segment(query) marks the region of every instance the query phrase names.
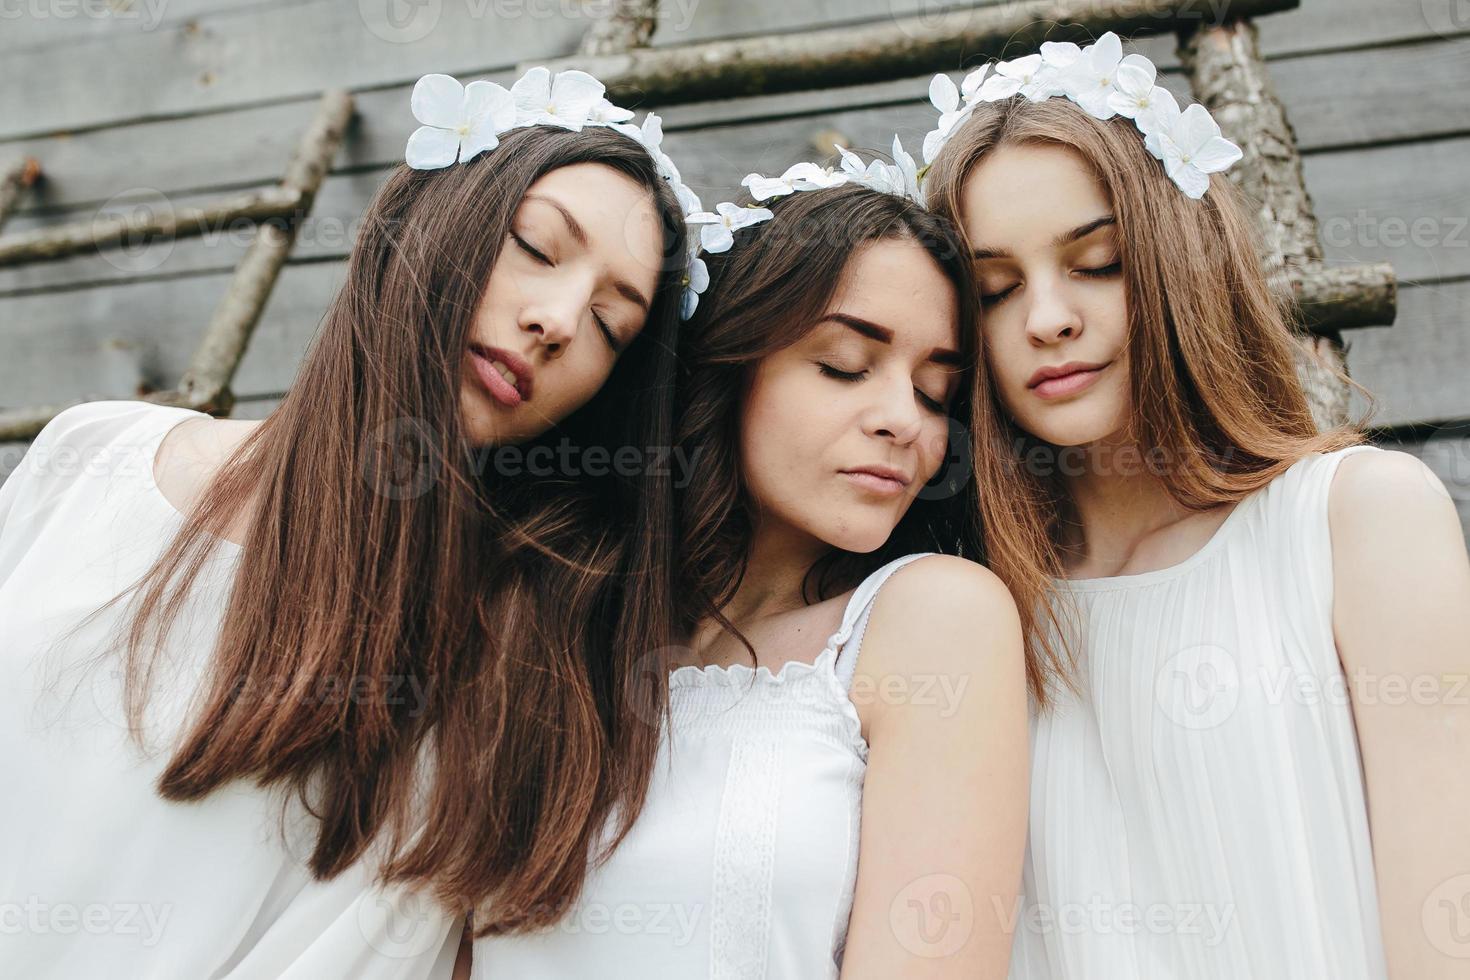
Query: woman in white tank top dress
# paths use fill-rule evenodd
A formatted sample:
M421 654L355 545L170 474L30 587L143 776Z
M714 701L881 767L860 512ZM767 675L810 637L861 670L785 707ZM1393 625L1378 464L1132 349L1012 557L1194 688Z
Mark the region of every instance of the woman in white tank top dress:
M519 663L591 655L574 625L606 609L603 657L667 632L660 542L672 538L672 479L646 471L557 482L474 466L502 448L548 451L570 436L590 454L671 441L671 402L646 395L672 378L682 284L683 226L681 204L651 147L627 134L528 124L500 134L500 150L483 155L486 132L470 132L459 165L459 133L429 132L409 149L449 155L394 170L364 217L342 288L286 399L264 423L216 420L189 409L133 401L92 401L59 413L0 488L0 977L185 980L441 980L450 976L466 909L487 866L511 845L463 832L513 804L489 789L480 741L505 696L516 705L531 673L502 684L478 668L494 650ZM182 541L196 546L197 575L164 575L180 602L170 631L127 651L134 584ZM632 553L623 570L643 585L652 617L622 606L622 593L588 564ZM418 112L441 122L467 101L454 81L438 75ZM565 531L526 550L508 532L545 507ZM545 630L508 641L495 624L512 618L544 620ZM146 699L128 704L127 667L141 665ZM410 874L387 875L385 860L414 854ZM550 727L556 704L539 706Z
M548 929L476 939L472 975L483 980L695 978L789 980L847 977L1003 978L1011 944L1001 922L1016 896L1025 819L1026 677L1015 604L983 566L930 549L973 549L974 488L966 468L946 469L951 421L967 419L974 322L973 281L951 230L909 199L858 186L790 193L770 205L771 219L737 231L731 250L710 258L712 282L684 339L680 445L698 454L692 480L680 489L681 559L676 590L688 644L650 655L650 686L667 687L668 717L653 698L650 717L663 722L658 765L637 819L605 861L593 861L576 902Z
M1216 172L1238 156L1199 106L1182 115L1145 60L1120 61L1115 35L1086 50L1048 44L1040 58L1010 66L941 132L927 186L932 207L962 223L977 261L986 348L983 382L994 392L994 410L976 424L999 458L979 461L988 561L1018 598L1033 652L1057 678L1033 717L1030 832L1010 975L1019 980L1423 980L1470 976L1470 563L1452 502L1439 481L1415 458L1366 446L1351 427L1319 432L1297 378L1292 340L1262 278L1240 193ZM1013 98L1004 80L1024 77L1028 88Z

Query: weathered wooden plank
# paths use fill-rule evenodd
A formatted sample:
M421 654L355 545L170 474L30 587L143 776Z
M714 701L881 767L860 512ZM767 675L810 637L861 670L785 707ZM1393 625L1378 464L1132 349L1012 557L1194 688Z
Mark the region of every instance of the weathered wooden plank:
M303 97L329 87L357 88L411 80L426 71L475 72L572 52L596 7L563 0L436 0L418 6L340 2L263 6L244 15L226 11L123 36L83 39L66 47L67 61L90 65L88 72L56 72L57 52L48 47L9 51L0 62L0 138ZM1301 9L1270 18L1263 42L1267 56L1468 32L1446 0L1308 0ZM926 0L826 0L796 4L777 0L669 0L655 46L761 33L790 33L825 25L886 19L931 9ZM402 23L389 20L389 10L410 12Z
M1322 227L1322 237L1329 262L1392 262L1402 280L1424 280L1470 275L1470 183L1464 179L1464 161L1470 158L1470 138L1314 154L1305 159L1307 180ZM793 161L819 154L811 139L820 132L838 131L867 148L884 148L895 128L916 148L925 113L914 105L889 107L672 132L667 140L696 189L711 198L729 193L750 169L778 170ZM46 289L229 269L238 262L251 237L248 228L222 227L196 241L163 242L49 263L0 269L0 298L25 290ZM302 229L292 261L317 261L343 257L349 251L360 216L383 179L382 169L339 172L328 179ZM6 226L7 233L85 216L86 212L71 210L53 215L19 214ZM110 209L168 206L160 195L112 203ZM169 195L167 202L180 208L210 199L211 194Z
M1321 227L1321 237L1329 263L1392 262L1401 281L1432 280L1470 276L1470 181L1466 180L1466 161L1470 159L1470 139L1457 139L1312 155L1304 160L1307 182Z
M1351 375L1378 400L1378 411L1371 423L1378 426L1398 426L1427 421L1470 419L1470 279L1447 283L1408 287L1401 290L1398 321L1390 328L1358 330L1348 337L1348 364Z
M227 273L156 283L144 282L106 288L12 298L0 303L0 335L27 356L0 361L0 408L18 408L95 397L135 397L141 389L172 388L177 384L228 281ZM346 268L342 262L288 266L282 273L236 377L235 389L242 397L285 390Z
M48 179L23 201L19 214L96 208L105 203L153 196L152 189L167 188L170 196L245 186L275 179L298 134L307 123L315 100L89 131L69 136L18 141L9 146L44 161ZM1470 88L1470 58L1464 55L1464 42L1440 42L1292 59L1271 66L1305 154L1332 147L1470 131L1470 114L1460 93ZM836 110L893 109L890 126L918 132L931 118L923 106L928 77L834 90L676 106L663 111L668 132L718 124L818 115ZM359 123L337 158L339 171L386 166L401 158L403 144L414 123L407 111L408 87L395 87L359 96ZM1178 73L1168 73L1162 81L1182 96L1188 85ZM1136 46L1158 55L1156 41Z
M249 16L266 7L308 3L330 3L334 0L9 0L0 10L0 27L4 32L4 49L10 52L45 49L66 58L65 49L86 42L116 39L155 31L207 17Z
M26 357L0 360L0 387L6 408L82 397L132 394L140 383L158 387L175 384L228 277L220 274L12 298L0 303L0 333ZM1470 363L1470 280L1403 289L1398 321L1392 329L1355 331L1348 361L1355 378L1382 397L1382 409L1377 424L1396 425L1422 420L1470 417L1470 391L1464 366ZM342 263L313 263L285 268L237 377L236 389L243 397L285 390L345 267Z

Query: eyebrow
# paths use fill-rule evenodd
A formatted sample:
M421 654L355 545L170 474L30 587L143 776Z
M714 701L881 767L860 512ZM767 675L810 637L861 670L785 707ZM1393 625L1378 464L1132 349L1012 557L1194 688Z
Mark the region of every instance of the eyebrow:
M1101 228L1116 225L1115 215L1106 214L1059 235L1052 241L1052 248L1058 248L1079 241ZM977 260L1010 257L1010 253L1000 249L977 248L972 251L972 259Z
M861 318L841 313L832 313L822 318L818 323L831 322L843 325L865 337L886 344L891 344L895 333L890 329ZM926 360L945 365L961 366L964 361L960 352L947 348L937 347L931 350Z
M585 229L564 205L553 199L544 195L527 193L523 199L544 202L554 208L562 217L573 240L584 249L590 248L590 239ZM650 302L638 289L622 279L616 279L613 284L616 291L621 295L638 306L647 313L650 308Z

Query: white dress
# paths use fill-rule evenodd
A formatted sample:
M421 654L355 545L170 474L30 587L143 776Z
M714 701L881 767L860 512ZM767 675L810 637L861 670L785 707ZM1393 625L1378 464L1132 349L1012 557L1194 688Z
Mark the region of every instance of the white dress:
M476 980L696 980L818 980L837 977L856 881L861 800L868 751L849 690L873 598L891 573L923 555L915 553L886 564L863 581L848 602L839 628L813 663L790 661L773 674L766 666L682 667L670 674L671 727L665 727L647 802L626 839L605 864L590 873L583 894L558 925L536 934L476 939L473 949Z
M167 430L200 413L138 402L106 401L69 408L47 426L0 490L0 869L0 977L97 977L259 980L414 980L449 977L462 921L399 889L376 890L365 867L354 867L330 882L314 882L302 861L313 828L297 807L289 811L283 840L277 798L241 781L190 805L164 801L153 790L168 753L142 753L126 736L116 662L96 656L119 625L120 603L62 645L62 634L134 580L157 556L183 520L154 483L152 460ZM215 638L240 549L225 541L200 579L159 662L163 677L146 718L150 745L156 748L176 733Z
M1082 697L1064 696L1054 710L1033 719L1030 830L1010 976L1021 980L1386 980L1363 779L1353 720L1332 630L1333 575L1327 508L1329 484L1342 456L1377 449L1360 446L1303 458L1265 487L1243 499L1202 549L1179 565L1141 574L1061 582L1080 602L1086 642L1079 654Z

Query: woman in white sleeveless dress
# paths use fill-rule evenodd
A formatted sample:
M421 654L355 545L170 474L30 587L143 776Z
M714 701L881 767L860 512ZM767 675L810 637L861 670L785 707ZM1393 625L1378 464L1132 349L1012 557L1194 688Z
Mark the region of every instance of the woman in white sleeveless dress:
M1470 975L1470 566L1453 504L1439 481L1415 458L1366 446L1349 426L1318 432L1296 374L1297 350L1258 267L1248 211L1232 183L1216 174L1240 156L1200 106L1181 111L1142 58L1124 60L1112 34L1085 50L1063 44L965 81L963 101L936 79L936 103L951 114L931 138L930 204L964 226L980 283L985 347L980 439L1000 451L978 461L988 563L1016 594L1037 656L1054 658L1069 683L1053 687L1033 718L1030 833L1011 969L1017 980L1196 978L1200 980L1426 980Z
M284 403L263 423L214 421L194 411L139 402L99 401L68 408L47 425L0 491L0 977L70 977L404 980L449 976L466 908L508 877L486 878L511 845L463 833L467 822L488 826L514 804L486 786L504 778L480 745L503 705L542 700L535 675L487 677L486 664L614 655L667 632L665 577L673 480L654 471L566 479L510 470L509 448L528 456L570 439L586 454L671 441L671 401L647 394L669 388L683 291L684 210L653 147L636 134L527 124L499 134L447 131L420 136L367 211L341 290ZM415 91L415 111L441 123L468 102L465 90L439 75ZM162 567L169 584L162 620L132 619L139 578ZM596 772L542 785L553 805L597 785ZM608 629L593 642L556 628L608 609ZM556 82L562 103L602 88L587 77ZM606 567L643 583L638 602L625 598ZM532 732L503 744L526 759L545 736ZM549 624L535 635L503 635L526 618ZM549 728L560 723L558 701L538 705ZM537 883L537 867L510 874Z
M690 639L675 650L650 650L643 705L662 733L661 750L643 805L623 837L614 820L575 900L544 930L476 939L472 955L475 978L767 978L1000 978L1010 945L1000 921L1016 895L1025 820L1026 678L1015 604L982 565L930 550L973 550L975 501L966 463L949 465L951 425L967 419L974 322L973 285L952 231L912 201L859 185L783 195L756 226L737 228L728 252L709 257L711 283L685 338L680 444L697 454L691 482L680 488L679 622Z

